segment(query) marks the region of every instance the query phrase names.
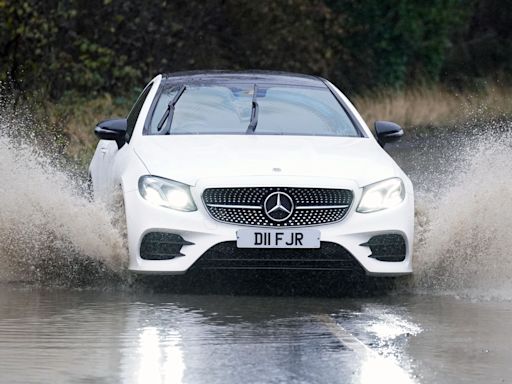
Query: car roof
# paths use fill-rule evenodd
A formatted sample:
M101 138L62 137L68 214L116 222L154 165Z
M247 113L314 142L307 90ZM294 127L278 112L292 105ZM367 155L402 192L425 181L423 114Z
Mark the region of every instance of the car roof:
M253 83L257 82L262 83L266 83L286 85L297 85L322 87L326 86L323 79L317 76L307 75L287 72L258 70L248 71L231 71L210 70L206 71L187 71L171 73L162 75L164 81L177 82L177 83L186 82L226 82Z

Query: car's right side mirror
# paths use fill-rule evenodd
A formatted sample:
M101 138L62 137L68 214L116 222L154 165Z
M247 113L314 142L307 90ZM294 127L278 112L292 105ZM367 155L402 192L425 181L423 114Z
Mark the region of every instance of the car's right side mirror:
M398 140L403 136L404 132L402 128L397 124L392 122L386 121L376 121L374 124L376 134L378 143L383 147L388 143L394 142Z

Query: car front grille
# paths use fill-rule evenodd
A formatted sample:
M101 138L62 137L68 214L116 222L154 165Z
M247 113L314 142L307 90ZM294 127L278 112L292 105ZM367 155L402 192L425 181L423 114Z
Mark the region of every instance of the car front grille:
M207 188L203 193L203 201L210 215L216 220L221 222L252 226L275 227L293 227L325 224L337 222L343 219L347 213L353 201L353 195L352 191L345 189L313 188L281 187L242 187L238 188ZM279 201L285 206L286 212L269 212ZM276 201L278 194L281 200Z
M237 248L236 242L227 241L216 245L206 251L193 266L193 269L214 269L227 270L231 269L244 270L288 270L333 271L348 271L365 273L364 270L349 251L337 244L329 242L321 242L321 248L315 249L255 249L251 248L243 249Z

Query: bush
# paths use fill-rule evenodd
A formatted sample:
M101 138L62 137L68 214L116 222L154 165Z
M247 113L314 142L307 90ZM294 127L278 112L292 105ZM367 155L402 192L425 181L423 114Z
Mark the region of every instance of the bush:
M448 79L463 73L491 73L498 66L504 70L510 69L511 57L509 24L512 18L510 4L504 7L496 0L434 0L427 2L419 0L266 0L249 2L241 0L183 0L151 2L140 0L23 0L0 0L0 48L2 55L0 66L0 80L10 77L18 89L42 89L54 100L71 91L92 97L106 91L115 94L130 94L141 87L156 73L192 69L276 69L318 74L329 78L350 92L373 88L391 87L399 88L409 84L435 82L441 75ZM484 44L490 52L477 56L484 48L474 48L475 58L466 59L463 71L453 65L454 59L446 61L452 43L460 47L486 34L491 29L494 44ZM467 61L480 63L480 57L489 58L485 63L472 66Z

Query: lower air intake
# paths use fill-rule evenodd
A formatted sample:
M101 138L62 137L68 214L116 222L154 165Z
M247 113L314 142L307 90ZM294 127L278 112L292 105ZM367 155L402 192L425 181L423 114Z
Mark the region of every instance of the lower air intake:
M236 242L223 242L212 247L194 264L193 268L202 269L225 269L264 270L295 270L340 271L357 271L364 273L363 269L350 253L343 247L334 243L326 242L321 242L321 248L317 249L253 249L247 248L241 249L236 247Z

